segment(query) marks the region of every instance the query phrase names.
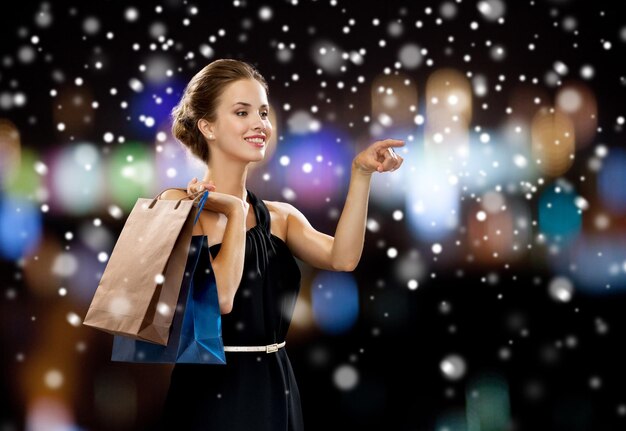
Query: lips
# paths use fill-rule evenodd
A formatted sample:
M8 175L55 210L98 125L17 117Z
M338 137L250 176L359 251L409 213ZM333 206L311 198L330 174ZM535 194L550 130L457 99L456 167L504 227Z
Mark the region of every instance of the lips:
M265 136L259 135L254 135L256 136L251 136L243 138L247 141L247 142L256 147L261 148L265 145Z

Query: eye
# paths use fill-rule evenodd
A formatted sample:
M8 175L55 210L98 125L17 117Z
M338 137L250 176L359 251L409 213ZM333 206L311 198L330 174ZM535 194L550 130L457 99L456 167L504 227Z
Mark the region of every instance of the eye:
M261 114L262 117L267 118L269 116L269 112L265 111L262 111Z
M236 112L236 115L239 116L243 116L247 115L247 112L245 111L240 111Z

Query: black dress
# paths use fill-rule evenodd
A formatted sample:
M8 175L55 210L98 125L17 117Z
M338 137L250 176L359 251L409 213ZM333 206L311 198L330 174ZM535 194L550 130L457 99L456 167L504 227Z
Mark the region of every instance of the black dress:
M262 431L303 430L303 422L299 392L285 346L274 353L256 352L226 352L226 365L176 364L173 370L160 425L169 430L197 430ZM286 243L270 232L270 214L263 201L247 190L248 197L255 213L257 224L246 232L246 252L242 280L235 296L231 313L222 316L222 337L225 345L246 346L267 345L284 341L288 331L300 286L301 272ZM201 238L202 246L196 272L204 271L203 262L209 262L208 251L215 258L222 244L207 245L206 236L193 236L193 242Z

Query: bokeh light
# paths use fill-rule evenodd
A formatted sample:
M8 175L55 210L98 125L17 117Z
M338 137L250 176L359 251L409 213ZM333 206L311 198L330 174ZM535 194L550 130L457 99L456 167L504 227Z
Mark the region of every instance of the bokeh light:
M68 268L58 268L58 262L62 262L63 250L62 245L58 239L49 232L44 231L41 235L41 239L37 244L37 248L33 251L38 258L35 260L29 260L24 264L23 275L28 287L29 293L36 298L51 298L57 296L57 290L62 284L62 278L60 272L68 271ZM55 273L55 262L57 262L57 270Z
M467 371L467 365L465 359L461 356L457 354L449 354L441 360L440 365L440 369L444 377L449 380L455 381L464 378Z
M319 40L312 44L311 49L312 58L316 65L325 72L331 75L338 75L344 62L341 55L343 50L336 44L329 40L323 40Z
M173 187L178 188L186 188L188 182L194 177L202 180L205 174L206 169L206 165L193 155L179 142L170 137L166 131L161 131L157 133L157 138L154 147L155 173L157 180L159 192L167 188Z
M458 225L459 219L459 183L449 181L448 166L447 162L439 158L425 154L416 161L416 170L410 187L405 188L406 197L407 221L416 238L422 240L441 239L451 234Z
M552 239L559 241L566 242L576 237L580 232L582 225L582 216L581 211L576 204L576 195L574 189L563 183L555 183L547 187L541 194L538 203L538 221L541 233Z
M470 205L468 209L466 223L468 236L467 241L474 256L481 262L491 262L495 259L499 259L508 260L515 255L515 233L514 217L510 209L505 210L499 209L488 214L480 209L480 205Z
M40 188L43 182L42 176L46 174L47 170L44 165L40 167L40 157L36 150L25 146L21 148L21 154L19 158L19 164L8 169L10 176L10 182L4 185L3 191L9 195L19 198L41 199L45 201L46 191Z
M26 420L26 429L40 429L79 430L75 424L73 416L69 406L58 398L51 396L46 397L40 397L36 399L31 403Z
M140 142L126 142L125 145L117 147L112 151L108 162L107 171L107 175L109 179L106 196L110 196L114 202L126 210L131 210L139 197L151 196L154 192L155 188L155 168L154 157L145 144Z
M30 200L16 196L8 195L0 196L0 253L3 258L9 260L17 260L29 256L38 245L42 235L43 222L39 208Z
M417 88L408 75L400 74L396 75L380 75L373 80L371 86L371 107L372 119L376 121L386 128L393 126L395 128L407 128L412 126L414 120L416 107L418 104L418 95Z
M4 189L13 179L17 167L21 165L20 156L21 158L21 146L20 135L18 130L14 123L7 119L0 118L0 188Z
M316 323L324 332L334 335L342 334L347 332L354 326L359 314L359 296L356 282L351 274L342 272L336 272L320 271L313 280L311 284L311 292L313 316Z
M5 377L3 429L155 429L172 367L110 366L110 337L80 324L120 232L135 201L204 176L207 168L172 137L170 113L191 76L217 57L245 59L257 67L270 85L270 119L275 129L262 161L248 165L246 185L264 200L289 202L306 216L314 228L332 235L344 208L353 157L375 141L388 138L404 140L402 169L371 176L363 255L355 271L322 271L297 258L302 275L295 311L281 309L282 322L291 321L286 347L302 396L306 428L325 429L330 416L337 429L434 429L441 431L554 429L622 429L626 408L616 377L626 359L620 348L625 328L620 315L626 290L626 172L624 93L626 30L617 2L446 0L430 4L374 2L365 6L332 0L255 4L246 0L194 4L169 0L156 5L26 3L2 9L0 31L6 48L0 61L0 257L3 282L1 316ZM288 237L287 221L269 204L272 233ZM252 362L267 363L268 355L250 355ZM330 400L320 415L318 399Z
M570 302L574 293L574 288L572 282L567 277L561 276L557 276L552 279L549 284L549 294L555 301L562 302Z
M170 67L167 62L158 68L146 67L145 85L141 79L136 78L128 84L134 92L131 101L129 102L130 112L134 134L137 138L149 140L155 135L155 131L159 126L164 124L167 126L171 125L170 118L170 114L172 109L177 103L184 88L184 83L179 80L169 79L165 70L161 71L161 68L166 69Z
M469 382L466 388L467 418L468 430L488 430L505 429L509 428L511 417L511 411L509 389L508 384L505 379L494 373L478 375Z
M572 166L574 158L576 137L573 122L569 117L559 112L545 109L540 109L533 118L531 127L532 133L532 152L534 161L538 166L541 171L553 177L556 177L565 173Z
M616 148L611 150L603 162L602 170L598 174L598 195L603 205L609 210L617 215L621 215L626 214L626 151L621 148Z
M572 287L566 287L566 283L560 283L558 291L562 293L558 298L562 301L568 294L573 295L577 290L589 295L605 295L626 291L626 234L622 231L617 232L596 234L586 233L582 234L572 242L564 253L554 256L550 260L550 264L555 273L566 274L571 283Z
M59 131L71 130L75 134L81 134L86 133L93 128L96 118L96 112L98 111L93 109L93 103L95 99L91 88L85 85L84 81L81 77L77 77L71 84L67 83L58 89L58 94L52 109L52 117Z
M408 43L401 47L398 53L398 57L400 61L405 69L415 69L420 67L423 61L422 48L421 50L420 46L413 43Z
M322 202L335 202L344 191L350 177L352 153L346 148L344 135L331 129L311 134L288 136L279 145L276 156L272 160L272 165L277 168L271 170L277 173L282 181L289 186L295 195L298 205L304 208L317 208ZM281 165L281 159L285 164Z
M357 385L359 381L359 375L357 371L354 366L345 364L338 367L335 371L333 375L333 380L336 386L341 390L345 391L353 389Z
M472 98L471 83L460 71L443 68L435 71L429 75L426 85L426 125L424 133L425 150L427 154L434 154L445 159L462 160L469 156L469 138L468 127L472 117Z
M48 178L50 183L51 195L55 212L79 215L90 213L102 203L102 198L106 190L106 185L100 153L93 143L84 142L65 146L56 151L49 154L50 158L48 162L52 173Z
M504 16L506 11L506 7L505 3L501 0L482 0L477 3L477 7L479 11L482 15L487 21L496 21Z
M582 82L571 81L561 86L555 98L555 103L556 109L567 115L573 123L575 135L575 145L577 150L587 147L593 140L597 133L598 117L598 111L596 98L593 92L588 85Z

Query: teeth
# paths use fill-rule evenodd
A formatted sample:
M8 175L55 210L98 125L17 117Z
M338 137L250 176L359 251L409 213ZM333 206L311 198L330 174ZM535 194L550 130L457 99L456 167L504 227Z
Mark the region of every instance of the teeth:
M247 141L255 143L264 143L264 139L260 138L245 138Z

